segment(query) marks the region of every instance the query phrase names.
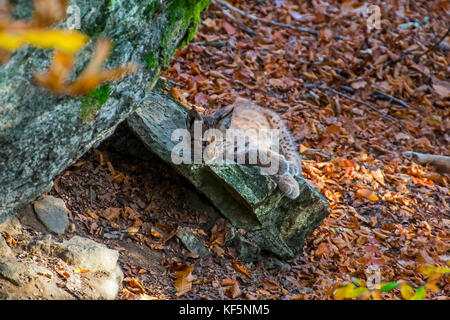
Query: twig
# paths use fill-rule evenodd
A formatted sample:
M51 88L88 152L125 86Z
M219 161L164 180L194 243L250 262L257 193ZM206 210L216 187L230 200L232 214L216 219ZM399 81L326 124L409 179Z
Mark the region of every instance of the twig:
M402 121L394 117L393 117L386 113L379 110L370 104L366 102L359 100L341 92L329 87L321 85L307 84L304 86L307 88L317 88L328 91L343 97L349 100L360 104L365 106L378 113L383 117L393 121L400 122L401 125L403 125Z
M224 0L214 0L212 1L220 4L235 12L252 20L263 22L269 24L276 26L287 28L294 30L311 34L317 36L319 35L319 31L301 27L293 26L291 25L278 22L263 18L258 17L252 14L250 14L233 6L226 1ZM332 37L337 40L341 40L345 38L337 34L337 36Z
M332 159L333 155L329 153L320 149L318 149L308 148L304 153L304 154L314 156L318 155L328 160Z
M174 86L178 86L182 88L185 88L185 85L181 83L179 83L170 79L165 78L167 77L160 76L160 80L161 78L162 80L167 82Z
M443 37L441 37L439 41L438 41L431 47L423 53L416 57L415 58L416 62L417 61L423 56L434 50L435 48L439 46L442 41L450 34L450 26L446 32Z
M222 11L223 14L231 20L235 22L240 28L240 29L244 31L252 37L257 36L257 33L252 30L252 29L248 27L243 23L232 15L228 10L222 7L218 6Z
M228 44L228 41L226 40L220 41L221 40L217 41L206 41L194 42L190 42L190 44L200 46L219 48L220 48Z
M392 96L379 90L377 90L371 95L376 99L377 97L382 98L391 101L395 102L400 105L406 108L410 108L411 106L406 102L398 98Z

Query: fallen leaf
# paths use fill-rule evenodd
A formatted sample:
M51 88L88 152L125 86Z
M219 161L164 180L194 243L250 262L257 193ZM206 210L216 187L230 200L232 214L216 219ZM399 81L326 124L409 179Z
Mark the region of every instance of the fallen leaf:
M329 255L330 252L328 246L326 242L322 242L318 247L315 252L315 255L320 257L321 256L325 256Z
M122 209L120 208L115 208L111 207L104 210L103 211L101 215L108 220L111 221L119 217L122 211Z
M233 263L233 265L234 269L243 274L249 278L251 279L252 278L250 273L241 265L237 263Z
M371 190L367 189L358 189L356 192L356 197L360 198L364 198L372 201L376 201L378 200L378 196Z
M190 266L186 265L182 270L175 272L175 275L176 279L175 279L173 284L176 289L176 296L179 297L184 294L188 292L192 289L192 282L194 278L191 273L194 269L194 266Z

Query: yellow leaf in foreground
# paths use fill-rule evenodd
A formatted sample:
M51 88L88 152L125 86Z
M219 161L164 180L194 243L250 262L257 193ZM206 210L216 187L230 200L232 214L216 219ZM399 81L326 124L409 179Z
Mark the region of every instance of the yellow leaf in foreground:
M45 49L56 49L70 53L76 53L89 41L87 36L78 31L37 29L29 29L27 30L5 31L0 32L0 48L3 48L9 51L14 51L25 45L30 45Z
M404 284L401 287L401 294L404 300L410 300L414 295L414 290L411 286Z

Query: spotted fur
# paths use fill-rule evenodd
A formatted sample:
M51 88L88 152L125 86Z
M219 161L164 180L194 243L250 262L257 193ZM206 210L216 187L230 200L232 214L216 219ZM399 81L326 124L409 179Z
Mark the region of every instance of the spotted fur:
M280 117L275 112L252 103L236 103L223 108L207 116L202 115L193 109L189 111L186 121L186 126L189 131L193 131L194 123L201 120L203 133L209 129L217 129L221 131L225 134L225 130L233 130L233 133L245 138L245 148L239 149L237 145L222 145L223 141L207 141L212 147L212 153L225 148L233 148L234 158L229 160L237 161L239 159L245 159L245 164L250 164L250 160L249 156L253 151L260 155L263 151L270 159L271 163L276 163L278 166L278 171L270 176L276 182L281 191L289 198L294 199L298 197L299 193L299 187L297 181L293 178L301 173L301 159L296 150L295 144L288 129L285 125ZM270 135L261 139L264 129L276 129L280 131L279 141L270 140ZM253 164L260 167L263 172L267 171L267 164L260 162L258 155L257 162ZM274 151L276 145L279 145L279 152Z

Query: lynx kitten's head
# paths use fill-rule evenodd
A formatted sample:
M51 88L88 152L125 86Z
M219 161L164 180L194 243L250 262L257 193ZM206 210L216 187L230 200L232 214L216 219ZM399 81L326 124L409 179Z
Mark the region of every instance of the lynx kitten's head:
M222 130L224 129L228 129L231 123L231 118L233 109L226 110L222 109L216 112L210 116L203 115L194 109L190 109L187 115L186 122L186 127L189 132L193 134L195 123L198 122L202 125L202 133L209 129L213 128Z

